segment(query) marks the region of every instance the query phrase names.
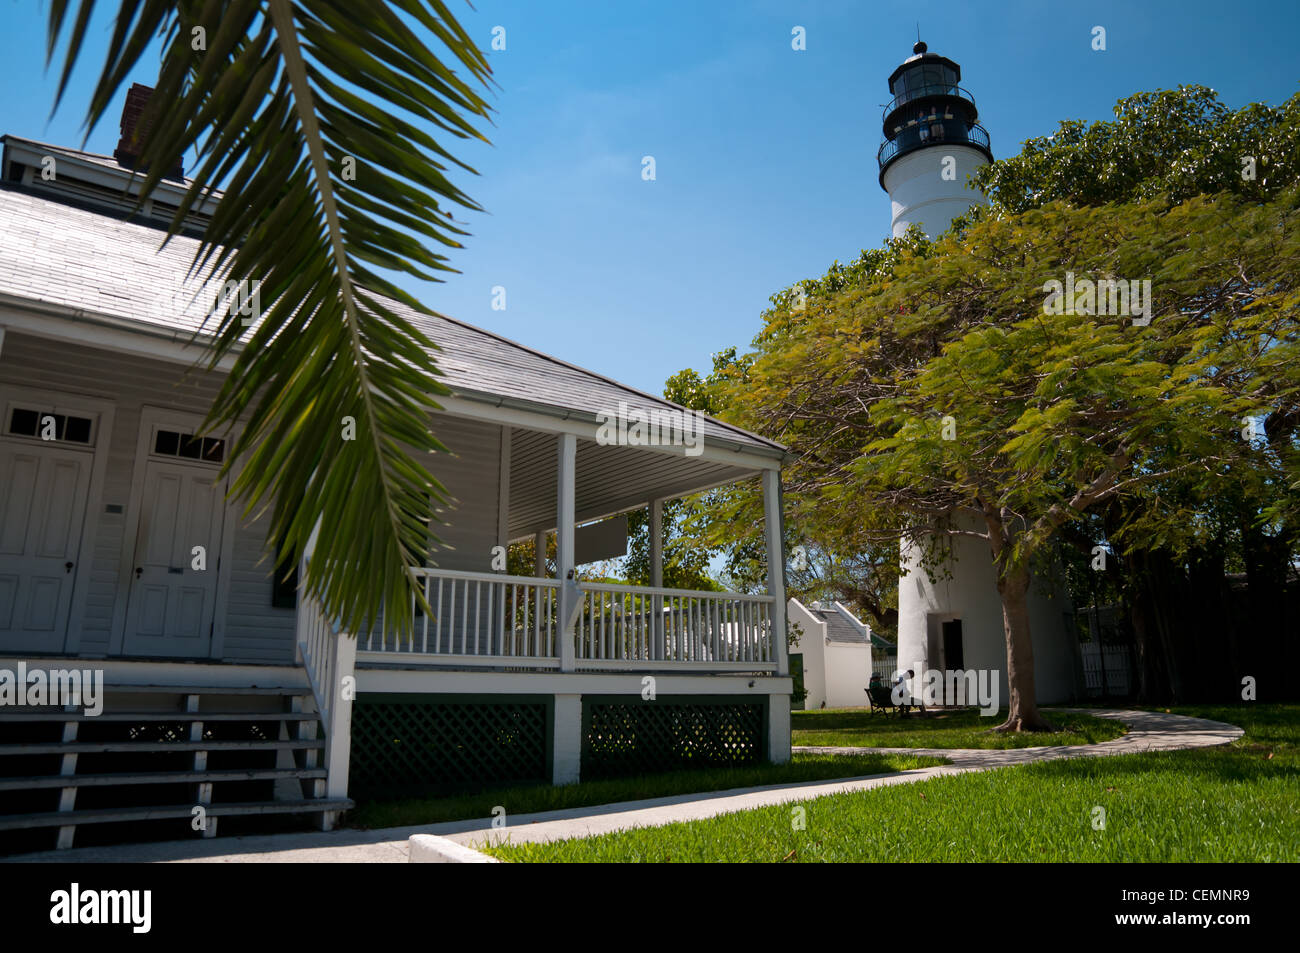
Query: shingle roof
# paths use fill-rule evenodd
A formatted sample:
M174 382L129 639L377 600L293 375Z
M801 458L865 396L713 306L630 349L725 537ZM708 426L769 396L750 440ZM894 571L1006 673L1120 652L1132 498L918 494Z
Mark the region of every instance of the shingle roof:
M177 294L199 242L192 238L177 235L161 250L162 230L6 183L0 186L0 293L66 308L111 316L145 330L190 333L202 330L206 305L190 299L200 284L185 284L183 294ZM617 413L619 402L625 402L630 412L677 409L677 405L454 319L425 316L395 302L393 306L442 348L434 357L452 391L469 396L484 395L585 414ZM781 445L707 417L702 427L706 438L772 454ZM78 152L92 161L106 158Z
M868 644L868 636L858 629L836 609L827 610L818 608L810 608L809 611L820 621L825 623L827 637L831 643L852 644Z

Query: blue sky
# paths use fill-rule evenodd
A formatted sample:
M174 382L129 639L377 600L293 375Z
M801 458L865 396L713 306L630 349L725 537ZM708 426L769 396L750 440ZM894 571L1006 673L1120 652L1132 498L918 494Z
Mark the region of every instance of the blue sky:
M458 146L459 154L482 174L459 182L488 212L467 217L473 235L452 262L462 272L440 285L406 285L433 308L658 394L666 377L685 367L708 368L711 353L752 339L769 294L881 243L889 228L890 202L877 183L880 106L888 100L887 76L911 51L918 21L929 48L959 62L998 157L1014 153L1025 138L1051 132L1061 118L1108 119L1116 99L1134 92L1191 83L1209 85L1231 106L1284 100L1297 90L1300 7L1294 0L1142 2L926 2L625 0L593 2L477 0L476 9L452 0L467 30L486 50L497 25L506 29L506 50L488 54L498 82L490 146ZM58 76L44 69L44 25L48 1L0 0L7 28L0 36L5 78L0 131L68 145L79 145L91 81L102 59L109 21L100 15L62 108L49 120ZM116 144L121 95L87 147L108 154ZM1092 27L1106 28L1107 51L1091 50ZM806 28L807 50L791 50L791 29ZM641 180L641 159L655 157L657 180ZM146 60L131 79L150 84L155 60ZM506 288L506 311L491 309L493 286Z

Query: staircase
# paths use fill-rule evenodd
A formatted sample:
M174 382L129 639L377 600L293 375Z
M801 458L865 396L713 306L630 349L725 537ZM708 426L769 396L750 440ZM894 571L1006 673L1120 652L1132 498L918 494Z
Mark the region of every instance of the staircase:
M162 684L105 686L103 712L94 716L75 709L0 707L0 854L95 844L215 836L222 817L238 831L266 830L266 815L309 815L325 830L333 826L340 812L354 806L350 799L326 797L325 736L309 687L220 687Z

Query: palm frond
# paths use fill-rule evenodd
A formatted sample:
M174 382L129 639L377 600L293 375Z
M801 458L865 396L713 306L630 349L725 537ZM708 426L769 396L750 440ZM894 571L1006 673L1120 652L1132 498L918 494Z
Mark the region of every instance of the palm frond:
M213 309L211 367L228 354L235 359L205 426L234 430L232 493L246 502L246 513L270 509L269 535L301 553L319 519L321 529L303 587L349 632L366 631L383 612L389 627L409 633L415 587L410 568L425 563L435 509L445 495L421 459L444 449L430 430L431 416L446 389L438 380L435 343L395 305L433 313L380 274L381 270L435 280L450 268L444 249L457 249L465 233L444 209L479 207L448 178L452 167L471 172L438 139L484 139L475 126L490 110L478 91L491 81L486 59L440 0L403 0L374 4L342 4L328 0L119 0L117 19L87 113L91 130L150 44L160 37L164 53L139 152L147 194L190 148L197 149L198 166L167 236L177 234L191 209L224 183L224 194L195 254L191 275L257 287L262 319L250 331L235 308ZM82 47L96 0L82 0L65 40L60 99ZM49 23L49 56L58 51L69 8L68 0L52 0ZM425 34L446 48L441 58L426 46Z

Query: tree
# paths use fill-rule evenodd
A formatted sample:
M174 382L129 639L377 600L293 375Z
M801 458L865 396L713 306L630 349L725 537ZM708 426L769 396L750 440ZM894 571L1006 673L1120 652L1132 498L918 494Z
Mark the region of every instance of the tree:
M973 183L987 195L992 211L1015 214L1059 200L1075 206L1093 206L1165 196L1174 204L1196 196L1225 192L1264 201L1300 179L1300 93L1277 108L1257 103L1233 111L1219 101L1215 91L1196 84L1167 90L1138 93L1117 102L1113 122L1062 121L1054 135L1026 140L1020 153L977 169Z
M1123 543L1108 572L1118 578L1138 656L1139 697L1150 701L1237 696L1241 672L1269 666L1276 688L1300 688L1290 666L1275 664L1296 648L1285 639L1300 620L1300 591L1294 582L1300 554L1300 495L1295 476L1300 410L1287 379L1270 381L1257 454L1239 464L1237 484L1210 499L1200 499L1186 487L1167 487L1166 500L1179 493L1177 507L1208 528L1200 540L1172 545L1159 525L1134 532L1133 516L1122 499L1102 509L1083 545ZM1255 103L1231 111L1205 86L1188 86L1131 96L1116 104L1113 122L1063 122L1053 136L1028 140L1020 153L977 171L976 182L989 194L990 208L973 216L1016 214L1058 200L1083 207L1163 196L1174 204L1202 194L1228 193L1263 202L1300 180L1300 94L1276 107ZM1245 578L1246 589L1227 584L1229 573Z
M1173 207L1164 199L1082 208L1053 203L1018 214L979 216L937 243L898 249L891 266L793 316L786 307L773 312L732 401L741 422L789 445L797 458L787 475L789 494L852 537L932 539L973 534L989 542L1006 628L1010 713L1004 730L1042 729L1034 692L1033 647L1025 600L1032 565L1073 525L1115 500L1125 501L1127 534L1159 532L1172 545L1182 545L1207 529L1191 510L1168 511L1167 488L1209 499L1257 464L1240 435L1241 419L1275 403L1280 389L1294 394L1300 252L1296 188L1265 204L1231 195L1197 198ZM1150 317L1100 314L1095 296L1050 297L1046 284L1068 274L1093 279L1121 278L1151 282ZM974 530L953 517L962 512L978 515Z
M215 312L209 367L228 354L236 359L205 423L209 430L241 423L225 468L241 459L230 490L252 509L270 506L270 533L301 554L318 523L321 528L303 585L348 632L367 629L386 605L386 622L400 632L410 632L414 597L424 599L411 570L427 558L430 524L444 491L419 458L444 449L429 429L437 397L448 392L438 381L434 342L394 307L396 301L428 315L432 312L381 275L381 268L433 280L450 268L445 253L465 234L447 206L479 207L445 176L451 165L473 172L444 148L444 139L483 138L473 124L489 112L477 89L490 79L486 59L440 0L341 5L324 0L140 3L122 0L88 112L89 130L100 120L113 96L155 38L162 39L162 61L139 152L147 194L191 146L199 161L167 238L208 191L224 186L225 198L207 226L191 270L206 277L260 286L262 320L249 337L233 310ZM58 98L62 98L95 8L94 0L82 0L67 35ZM52 0L49 21L49 57L59 50L70 3ZM446 49L441 59L425 43L434 38Z

